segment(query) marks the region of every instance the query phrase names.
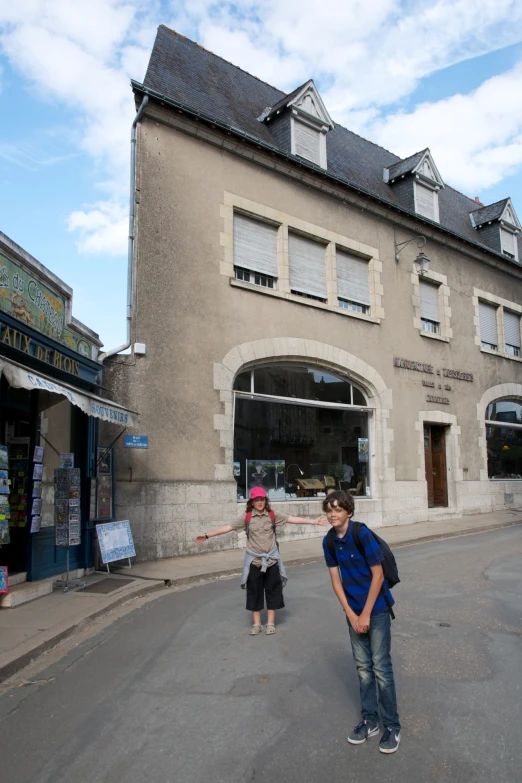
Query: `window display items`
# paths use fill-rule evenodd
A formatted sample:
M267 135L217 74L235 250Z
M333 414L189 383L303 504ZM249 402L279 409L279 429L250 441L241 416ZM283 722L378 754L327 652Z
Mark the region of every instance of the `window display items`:
M368 442L368 438L358 438L358 454L359 462L368 462L369 453Z
M255 487L261 487L266 490L269 499L274 500L280 499L284 500L286 496L285 489L285 460L246 460L246 472L249 492Z
M60 453L60 469L74 469L74 453Z
M7 566L0 566L0 594L4 594L8 593L8 570Z
M36 446L34 449L33 462L37 463L41 463L43 462L44 452L44 447Z

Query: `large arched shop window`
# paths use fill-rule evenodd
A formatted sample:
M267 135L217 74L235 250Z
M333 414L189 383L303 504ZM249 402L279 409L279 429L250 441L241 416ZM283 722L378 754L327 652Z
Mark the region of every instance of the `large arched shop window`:
M488 468L488 475L490 479L522 479L522 402L510 399L498 399L489 404L486 411L486 429Z
M371 413L363 391L351 382L319 367L288 363L274 363L255 367L238 374L234 384L234 473L237 483L239 500L245 499L253 486L264 486L271 500L291 500L304 497L323 497L331 486L339 486L358 495L370 495L369 454L369 417ZM329 476L337 470L337 477Z

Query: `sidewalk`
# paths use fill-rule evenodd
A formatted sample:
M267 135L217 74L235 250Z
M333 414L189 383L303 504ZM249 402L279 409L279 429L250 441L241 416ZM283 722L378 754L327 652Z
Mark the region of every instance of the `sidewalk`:
M55 591L51 594L14 608L0 610L0 682L13 674L44 652L81 629L97 618L125 602L150 592L160 590L166 586L178 586L241 573L244 549L234 549L225 551L135 564L131 569L108 575L100 572L86 578L88 590ZM382 528L377 531L393 547L485 531L508 526L522 524L522 508L492 513ZM321 537L281 543L281 553L288 567L322 560Z

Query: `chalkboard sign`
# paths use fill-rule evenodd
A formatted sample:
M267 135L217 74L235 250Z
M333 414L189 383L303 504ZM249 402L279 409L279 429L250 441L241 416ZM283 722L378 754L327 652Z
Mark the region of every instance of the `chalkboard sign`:
M130 526L130 522L126 520L95 525L103 564L130 558L136 555Z

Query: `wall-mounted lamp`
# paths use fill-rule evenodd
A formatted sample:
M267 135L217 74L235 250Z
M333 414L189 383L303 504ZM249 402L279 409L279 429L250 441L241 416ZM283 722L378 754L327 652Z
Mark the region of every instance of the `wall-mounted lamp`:
M404 242L395 244L395 259L398 264L400 259L400 254L405 247L412 242L416 242L420 251L414 262L418 274L422 276L422 275L426 274L429 268L430 260L422 251L422 249L426 243L426 237L420 235Z

